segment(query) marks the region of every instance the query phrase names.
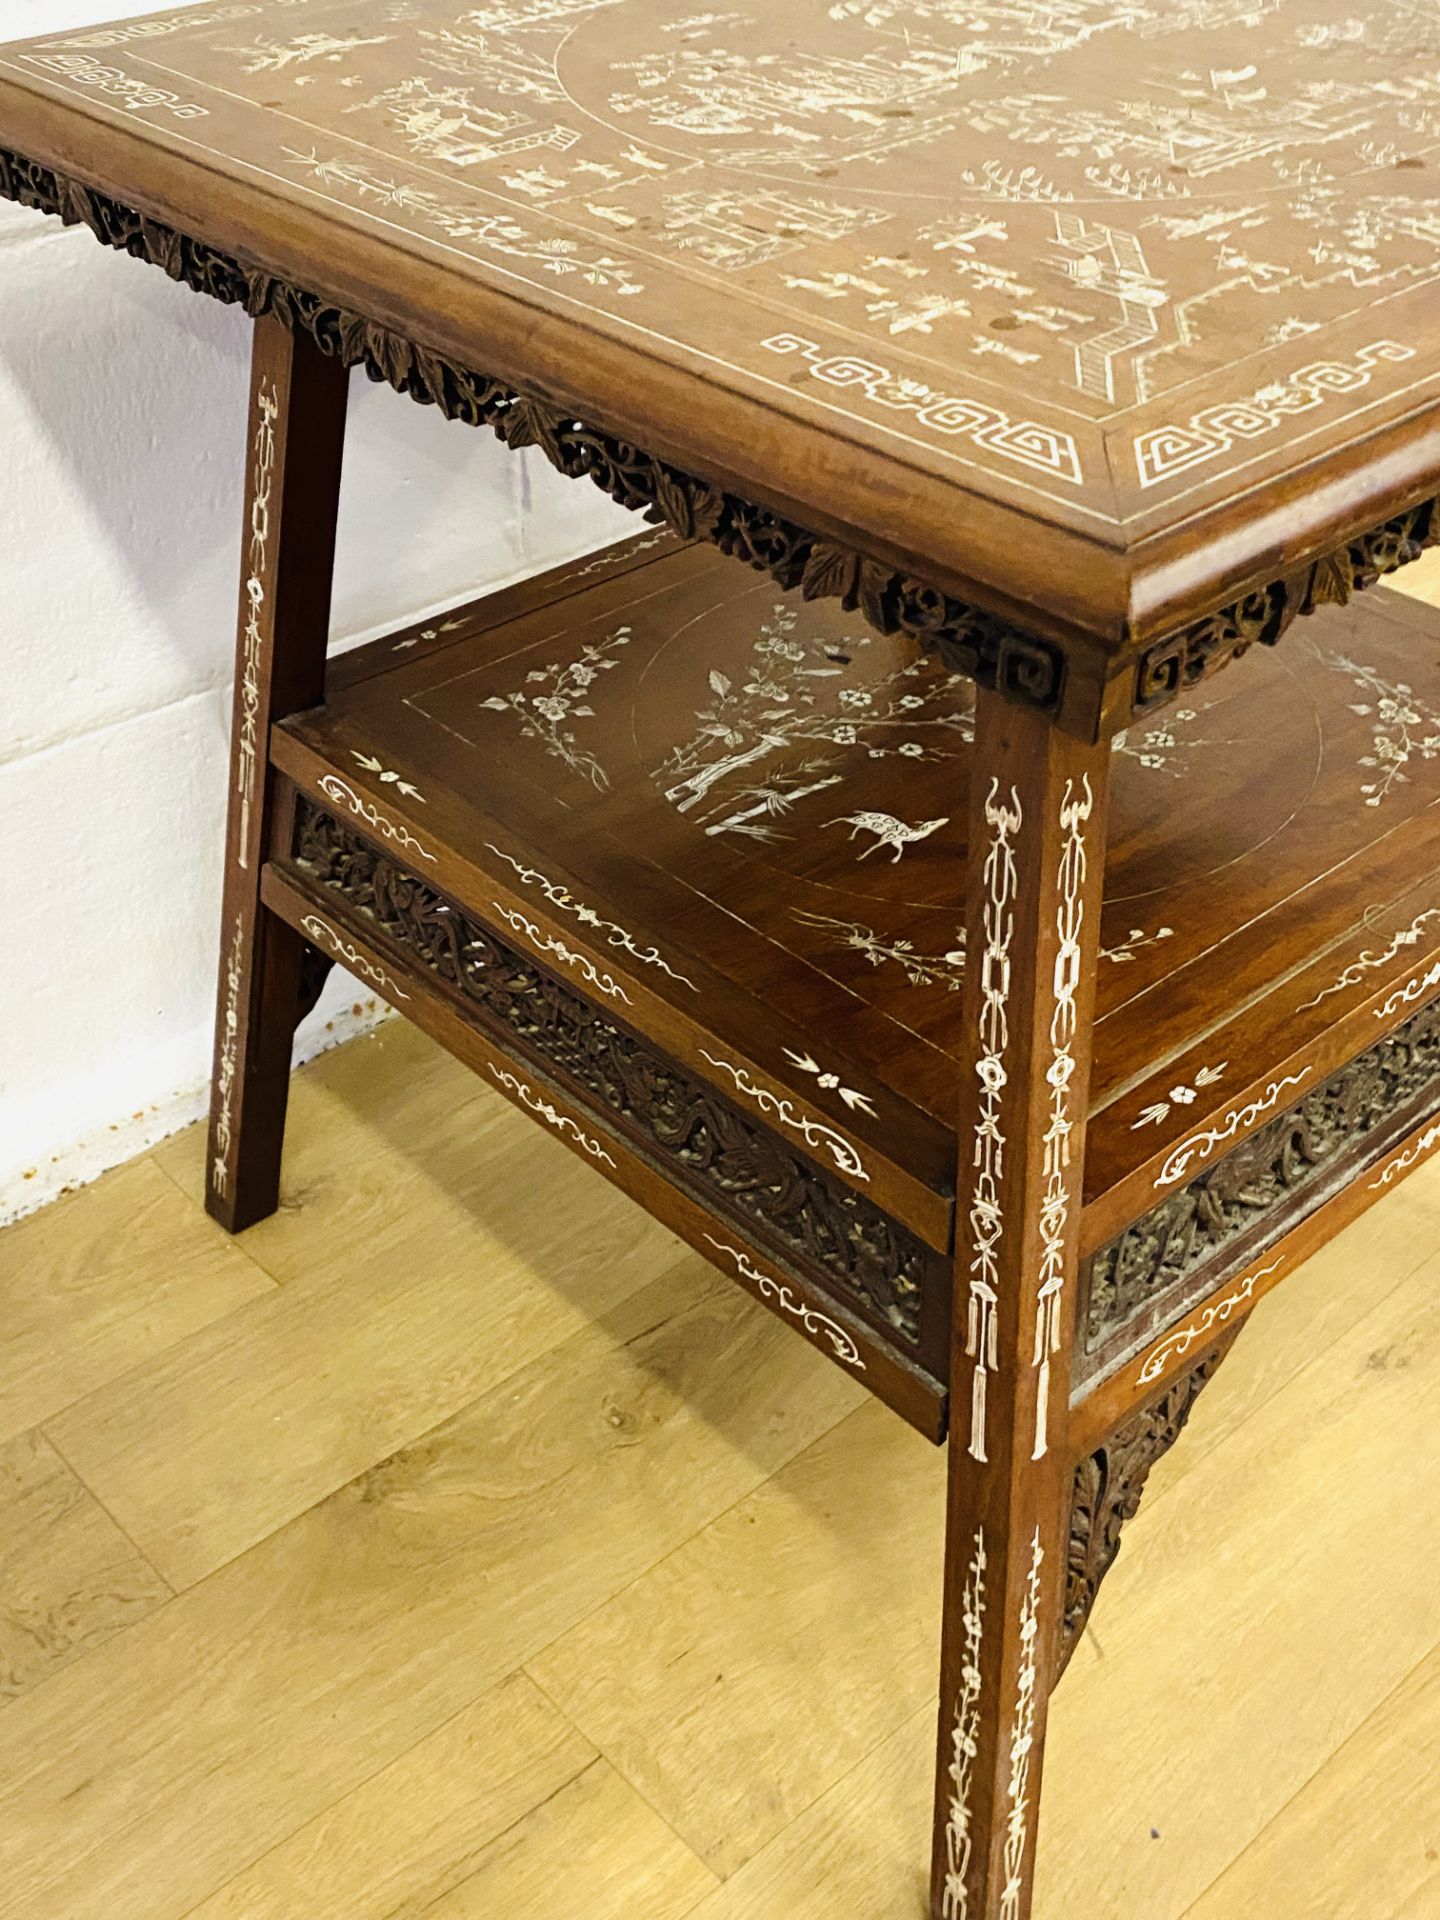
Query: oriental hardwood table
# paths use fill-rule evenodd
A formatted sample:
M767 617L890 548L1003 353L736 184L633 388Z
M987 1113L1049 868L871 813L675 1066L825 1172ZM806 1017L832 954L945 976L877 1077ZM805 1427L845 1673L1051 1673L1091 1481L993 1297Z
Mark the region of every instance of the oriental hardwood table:
M1440 621L1372 586L1440 539L1440 21L1408 0L751 0L732 11L663 0L216 0L212 4L0 49L0 190L254 316L254 364L209 1187L213 1215L238 1230L275 1207L292 1025L326 965L341 960L936 1442L948 1442L950 1489L932 1907L936 1920L1021 1920L1028 1915L1048 1699L1147 1477L1257 1301L1440 1143ZM325 663L348 370L355 367L600 487L649 523L626 544Z

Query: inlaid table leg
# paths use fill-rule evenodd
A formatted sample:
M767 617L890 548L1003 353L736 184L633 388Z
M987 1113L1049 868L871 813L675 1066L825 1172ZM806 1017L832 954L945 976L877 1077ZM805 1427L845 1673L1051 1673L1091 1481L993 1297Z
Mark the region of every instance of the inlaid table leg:
M989 693L979 696L971 810L957 1217L940 1746L932 1901L934 1920L1023 1920L1029 1916L1047 1705L1061 1629L1073 1468L1067 1445L1067 1411L1109 767L1109 746L1085 747Z
M348 383L347 369L271 318L256 322L253 348L243 554L230 764L231 768L217 1020L207 1168L207 1208L229 1231L238 1231L273 1212L277 1199L293 1033L301 996L302 938L260 904L259 885L271 824L273 780L268 764L271 723L321 701L323 694Z

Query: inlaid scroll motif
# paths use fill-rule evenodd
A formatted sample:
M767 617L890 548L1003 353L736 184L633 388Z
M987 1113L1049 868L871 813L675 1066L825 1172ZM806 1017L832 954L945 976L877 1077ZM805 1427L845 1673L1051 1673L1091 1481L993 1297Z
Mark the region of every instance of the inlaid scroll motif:
M249 866L250 825L258 772L258 719L261 700L260 676L268 644L266 633L271 501L276 454L275 424L279 413L278 392L269 378L261 380L256 401L258 415L252 449L253 475L247 551L248 569L244 587L245 609L240 668L240 706L235 754L235 780L240 809L236 858L241 869Z
M981 1666L985 1605L985 1576L987 1564L983 1526L977 1529L962 1605L964 1648L953 1730L953 1754L950 1775L953 1788L947 1832L947 1869L942 1910L943 1920L971 1920L967 1879L973 1846L971 1798L980 1724L983 1680Z
M1227 1325L1235 1313L1250 1302L1261 1282L1279 1270L1284 1263L1280 1257L1247 1273L1240 1282L1219 1300L1204 1309L1196 1318L1166 1337L1147 1357L1137 1377L1137 1384L1144 1385L1160 1379L1174 1363L1217 1328Z
M1398 930L1381 952L1366 949L1330 983L1297 1011L1306 1011L1318 1005L1327 998L1361 982L1366 971L1380 969L1399 954L1402 949L1420 944L1425 926L1432 921L1440 919L1440 908L1433 908L1417 914L1408 927Z
M980 1106L975 1128L973 1189L969 1212L972 1244L966 1354L973 1363L970 1454L977 1462L986 1463L986 1408L988 1376L998 1365L999 1250L1005 1224L1000 1191L1005 1157L1004 1102L1012 946L1018 881L1013 842L1024 820L1018 789L1010 787L1008 802L999 801L999 779L993 780L983 816L990 833L983 874L985 888L984 947L980 957L980 1004L976 1070L980 1083Z
M1020 1660L1016 1709L1011 1734L1007 1824L1003 1860L1006 1875L1001 1897L1000 1920L1020 1920L1026 1862L1030 1847L1032 1812L1030 1800L1030 1763L1033 1750L1038 1672L1039 1613L1041 1598L1041 1570L1045 1557L1038 1526L1032 1544L1032 1563L1020 1614Z
M369 960L318 915L309 914L301 922L301 927L312 943L326 947L354 974L371 982L394 999L408 1000L411 996L399 987L386 971Z
M1050 1026L1051 1059L1046 1078L1050 1091L1050 1111L1043 1143L1044 1190L1040 1213L1041 1256L1037 1305L1035 1363L1038 1373L1034 1460L1043 1459L1048 1447L1048 1404L1053 1356L1060 1351L1066 1252L1073 1185L1070 1144L1075 1122L1071 1110L1071 1088L1076 1070L1074 1050L1078 1026L1077 995L1081 979L1084 890L1087 871L1085 825L1093 814L1094 798L1087 775L1078 789L1068 780L1059 815L1063 837L1056 921L1058 940L1054 971L1054 1001Z
M573 1139L589 1156L614 1168L616 1164L612 1156L591 1136L578 1126L575 1121L557 1110L551 1102L536 1094L530 1086L509 1072L498 1068L492 1063L489 1070L497 1083L511 1091L522 1104L558 1132Z
M1205 1129L1189 1137L1170 1152L1153 1184L1158 1189L1171 1185L1186 1175L1194 1164L1209 1159L1216 1149L1241 1135L1258 1119L1275 1108L1284 1092L1305 1082L1312 1070L1308 1065L1298 1073L1272 1081L1254 1100L1232 1109L1218 1126Z
M1391 1158L1369 1183L1370 1190L1382 1190L1409 1171L1430 1153L1440 1140L1440 1121L1428 1127L1412 1144Z
M388 840L434 863L436 856L428 851L409 831L382 814L354 791L345 781L332 774L327 774L318 782L320 791L335 804L343 806Z
M692 991L699 992L694 982L674 970L654 946L639 947L628 931L618 924L605 918L582 901L576 900L569 890L532 867L526 866L488 841L487 848L512 868L523 884L537 886L552 907L571 914L584 926L604 936L610 946L625 950L637 963L657 968Z
M220 1198L228 1196L233 1144L233 1108L235 1075L237 1070L240 999L245 966L245 931L243 915L237 914L226 964L225 983L224 1026L216 1082L217 1109L214 1122L215 1154L211 1167L211 1187Z
M553 956L563 964L580 973L590 986L607 997L631 1004L630 994L609 973L596 968L590 960L567 946L564 942L546 934L529 918L517 910L507 908L497 901L492 903L493 909L502 921L527 940L540 954Z
M757 1268L746 1253L719 1240L707 1232L704 1238L733 1261L737 1272L754 1284L763 1298L774 1303L783 1312L798 1320L813 1337L826 1339L838 1361L859 1371L867 1370L857 1345L846 1330L829 1316L815 1309L796 1296L788 1285Z
M1373 1010L1375 1019L1385 1021L1403 1006L1412 1005L1430 993L1433 988L1440 985L1440 960L1415 974L1399 988L1392 992L1381 1005Z
M869 1182L870 1177L856 1148L844 1135L800 1112L788 1098L776 1095L755 1083L748 1070L721 1059L702 1048L701 1057L729 1076L737 1091L755 1102L761 1112L771 1115L783 1125L800 1134L808 1146L826 1149L837 1168L851 1177Z

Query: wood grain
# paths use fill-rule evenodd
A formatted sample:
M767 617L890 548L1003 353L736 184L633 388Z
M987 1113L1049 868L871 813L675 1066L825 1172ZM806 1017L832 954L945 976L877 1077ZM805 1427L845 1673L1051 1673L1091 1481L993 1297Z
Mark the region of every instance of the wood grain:
M1101 683L1126 641L1183 636L1188 624L1298 571L1411 506L1434 484L1436 264L1423 189L1427 135L1394 96L1392 74L1416 54L1411 12L1358 0L1361 33L1341 42L1328 11L1312 34L1296 0L1265 10L1246 37L1270 84L1244 101L1229 91L1235 40L1229 11L1152 5L1039 33L1017 50L998 32L928 11L920 53L906 43L893 8L792 0L783 18L691 13L682 0L485 14L489 61L556 63L559 80L527 93L518 143L547 162L538 176L474 120L434 127L425 34L455 29L439 0L396 22L381 0L325 11L342 44L300 73L290 10L266 0L239 46L206 6L189 9L149 36L122 35L124 109L107 111L84 36L0 55L0 132L25 196L31 162L67 170L50 204L256 314L282 307L405 388L564 458L566 435L609 433L617 491L679 492L686 526L739 498L768 510L746 532L763 554L777 513L807 531L795 578L856 586L860 555L902 568L1051 640L1049 694L1077 726L1117 717ZM1258 233L1226 225L1222 243L1265 265L1216 284L1213 229L1167 218L1135 235L1145 205L1191 197L1219 170ZM1318 206L1305 158L1316 140L1325 150L1326 272L1309 265ZM1370 197L1375 150L1399 155L1379 211ZM1063 211L1100 194L1120 226ZM1214 73L1196 104L1165 76ZM1339 45L1351 94L1325 91ZM937 193L936 180L970 182L969 199ZM1003 74L1019 60L1024 87L1008 95ZM122 196L108 219L90 189ZM670 464L659 489L647 453Z
M1273 1905L1277 1888L1285 1888L1285 1920L1289 1920L1421 1920L1440 1911L1440 1847L1436 1840L1436 1783L1440 1778L1440 1651L1438 1647L1408 1676L1304 1786L1227 1871L1188 1909L1184 1920L1245 1920Z
M31 1432L0 1446L0 1695L0 1703L16 1699L51 1674L145 1617L170 1598L170 1588L39 1433Z
M526 1832L525 1819L593 1765L595 1750L522 1675L513 1675L466 1706L431 1734L261 1857L198 1907L187 1920L341 1920L391 1920L439 1911L436 1904L484 1865L495 1842Z
M5 1230L0 1249L0 1440L13 1437L243 1304L273 1293L274 1281L203 1218L174 1205L174 1188L148 1158L119 1169L101 1182Z
M1440 1262L1432 1258L1301 1371L1187 1474L1182 1492L1142 1508L1096 1606L1091 1632L1098 1658L1069 1677L1052 1702L1052 1726L1064 1727L1060 1762L1051 1768L1037 1889L1037 1909L1066 1911L1073 1889L1084 1890L1079 1909L1175 1920L1305 1784L1314 1760L1346 1740L1440 1640L1440 1607L1430 1569L1440 1545L1440 1506L1425 1492L1423 1442L1440 1410ZM1224 1373L1193 1415L1199 1434L1223 1399ZM1080 1763L1081 1748L1104 1725L1104 1763ZM1243 1770L1225 1761L1243 1750Z
M253 1313L219 1323L187 1346L75 1404L52 1424L57 1443L176 1587L188 1586L559 1344L676 1263L678 1244L555 1142L516 1130L498 1093L476 1090L448 1130L415 1134L410 1151L364 1152L375 1096L335 1115L325 1137L343 1175L277 1237L270 1223L254 1230L257 1249L288 1282Z
M492 1846L473 1875L431 1908L426 1920L492 1920L499 1915L544 1914L548 1920L680 1920L716 1882L711 1874L611 1767L599 1761Z
M692 1258L418 1441L295 1520L99 1652L63 1671L0 1714L0 1916L20 1920L173 1920L401 1754L746 1494L854 1407L861 1390Z
M934 1451L871 1402L528 1666L544 1689L716 1871L726 1878L932 1694L939 1625L939 1545L945 1488ZM765 1723L777 1732L757 1766L756 1732Z

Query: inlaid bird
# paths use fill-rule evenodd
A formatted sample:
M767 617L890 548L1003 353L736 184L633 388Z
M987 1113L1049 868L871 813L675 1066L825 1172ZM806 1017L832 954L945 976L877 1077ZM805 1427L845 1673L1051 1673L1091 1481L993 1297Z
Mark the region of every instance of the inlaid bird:
M862 860L883 846L892 848L895 863L901 859L907 846L927 838L948 823L948 816L930 820L912 826L884 812L866 811L830 820L826 826L842 824L851 826L851 841L860 830L872 833L877 839L858 857Z

